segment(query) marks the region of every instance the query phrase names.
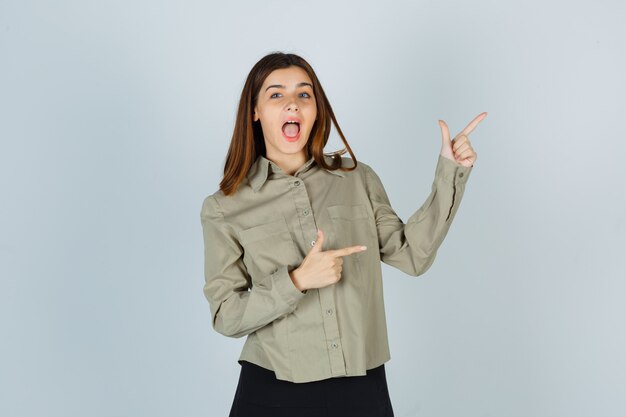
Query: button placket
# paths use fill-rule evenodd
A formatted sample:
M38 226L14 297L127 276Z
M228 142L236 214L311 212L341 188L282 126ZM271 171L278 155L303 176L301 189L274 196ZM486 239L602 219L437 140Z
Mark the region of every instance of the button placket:
M335 288L331 285L319 289L319 295L322 309L324 330L327 339L328 353L331 366L331 371L334 376L346 375L346 366L342 348L341 346L339 328L337 319L334 297L334 292Z
M311 246L305 250L305 255L310 249L310 247L314 246L316 240L308 240L317 236L317 228L313 214L308 193L306 189L306 185L302 179L296 179L291 181L293 195L293 199L296 210L296 215L303 241L308 243L306 244Z
M346 366L339 332L334 295L335 287L331 285L318 289L320 309L318 314L322 314L323 320L324 332L326 336L326 341L327 351L331 368L331 372L333 376L346 376ZM310 247L304 251L308 253L311 247L315 245L318 230L312 210L311 203L306 188L306 184L300 179L293 179L290 181L294 204L296 212L296 217L293 221L299 224L302 238L302 242L309 242Z

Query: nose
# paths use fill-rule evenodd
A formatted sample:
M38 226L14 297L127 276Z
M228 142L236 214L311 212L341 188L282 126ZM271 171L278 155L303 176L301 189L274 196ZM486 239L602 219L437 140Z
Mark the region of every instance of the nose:
M294 102L291 102L287 107L287 111L298 111L299 109L298 105Z

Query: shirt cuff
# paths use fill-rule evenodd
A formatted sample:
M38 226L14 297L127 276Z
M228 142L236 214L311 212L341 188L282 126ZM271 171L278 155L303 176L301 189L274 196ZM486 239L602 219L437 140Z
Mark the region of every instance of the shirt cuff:
M439 154L438 160L435 172L435 177L444 181L450 184L465 184L468 180L473 166L466 167Z
M291 279L287 266L283 265L271 274L271 278L278 291L288 305L295 307L299 300L305 296L305 293L300 291L295 285Z

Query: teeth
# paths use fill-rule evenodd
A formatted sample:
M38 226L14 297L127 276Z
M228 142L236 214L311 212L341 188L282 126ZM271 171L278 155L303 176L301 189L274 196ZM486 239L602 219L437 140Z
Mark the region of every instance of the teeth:
M296 123L296 124L299 122L293 121L288 121L285 123L293 123L291 124Z

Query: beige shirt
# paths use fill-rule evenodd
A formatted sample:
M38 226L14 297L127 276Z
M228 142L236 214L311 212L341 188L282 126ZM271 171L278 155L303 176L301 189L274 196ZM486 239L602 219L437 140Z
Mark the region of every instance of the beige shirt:
M311 158L292 175L288 175L273 162L262 156L258 157L238 191L233 196L226 196L219 190L204 199L201 212L204 241L205 277L204 294L209 302L214 330L224 335L238 338L247 335L239 360L245 360L275 371L278 379L301 383L335 377L365 375L367 370L390 360L383 294L381 261L413 276L419 276L429 269L458 209L472 167L466 167L439 155L431 193L423 204L404 223L392 208L380 178L366 163L360 161L353 172L324 170ZM302 292L295 287L287 272L298 267L314 243L318 227L325 233L322 251L356 245L367 245L367 250L343 257L341 279L335 284ZM343 166L353 166L352 158L342 157ZM411 179L404 176L406 191L410 192Z

